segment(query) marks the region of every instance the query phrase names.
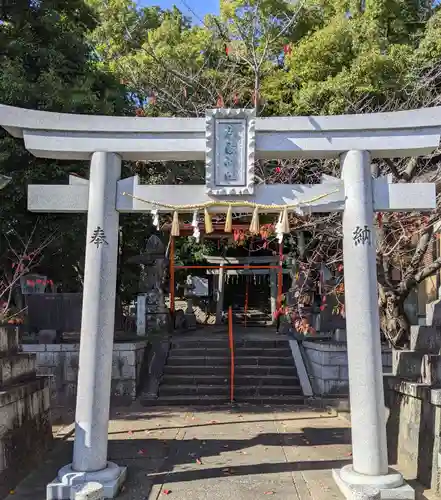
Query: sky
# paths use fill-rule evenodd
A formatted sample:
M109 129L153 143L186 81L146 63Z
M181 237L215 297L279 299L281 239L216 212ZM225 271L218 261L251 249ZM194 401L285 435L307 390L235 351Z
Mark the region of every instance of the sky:
M202 20L205 15L210 13L215 14L219 13L219 0L138 0L137 3L141 6L150 6L157 5L163 8L170 8L175 5L186 15L193 18L195 23L199 23L201 18Z

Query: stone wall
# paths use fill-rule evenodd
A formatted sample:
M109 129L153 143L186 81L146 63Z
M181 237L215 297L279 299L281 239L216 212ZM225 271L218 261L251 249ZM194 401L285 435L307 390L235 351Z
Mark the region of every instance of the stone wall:
M441 328L433 314L427 314L428 325L422 326L411 326L410 350L393 351L392 375L384 377L385 385L385 400L388 411L388 423L387 427L390 462L399 464L408 477L414 478L427 487L440 493L440 451L441 417Z
M43 456L52 443L52 432L50 420L50 402L49 381L47 377L37 377L35 369L35 356L20 353L18 343L18 332L15 327L7 326L0 326L0 464L0 499L7 495Z
M385 399L388 416L387 429L389 463L399 465L407 477L416 479L427 488L433 488L437 493L441 493L439 460L441 425L441 389L432 389L425 384L404 381L394 376L390 375L384 377L385 383Z
M349 392L348 370L347 345L345 342L340 342L320 340L316 341L309 340L302 343L306 366L315 395L320 396L327 396L336 395L347 396ZM392 366L392 355L391 351L388 347L384 347L382 352L383 362L383 372L390 373Z
M79 344L24 344L23 352L35 354L36 358L37 374L50 376L51 382L51 400L53 405L62 406L71 406L75 403L79 361ZM144 375L145 358L148 342L144 341L114 343L112 370L112 399L114 403L122 403L129 402L135 399Z

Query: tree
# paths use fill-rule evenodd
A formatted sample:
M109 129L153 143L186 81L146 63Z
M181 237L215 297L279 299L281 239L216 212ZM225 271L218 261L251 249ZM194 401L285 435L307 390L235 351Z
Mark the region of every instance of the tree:
M104 64L99 64L86 37L87 33L96 26L93 10L81 0L43 0L38 2L20 0L4 4L0 17L0 103L35 109L64 112L112 114L125 114L130 107L125 89L106 68ZM50 268L52 276L56 275L60 281L69 281L71 289L80 286L82 262L84 258L84 238L78 238L78 234L85 234L85 217L81 215L39 215L38 234L34 233L37 215L27 212L27 184L32 183L65 183L68 172L86 176L88 167L87 163L45 160L35 158L25 150L22 141L12 138L3 129L0 133L0 173L12 176L12 182L2 191L0 219L0 250L4 251L9 247L7 236L13 230L22 241L28 241L32 234L45 242L50 235L55 235L45 247L39 263L39 270Z
M22 278L32 270L37 267L42 257L43 250L50 244L55 235L50 235L45 239L41 240L38 236L37 226L35 226L33 231L28 240L23 240L18 232L13 229L3 236L7 243L7 247L0 256L1 267L0 284L0 322L20 320L23 310L23 305L19 291Z
M437 105L440 101L439 83L441 52L439 42L440 30L439 11L434 13L426 24L428 13L423 4L405 12L404 18L399 17L399 2L387 2L388 15L379 7L386 2L366 2L366 11L343 16L347 3L324 24L320 21L318 28L299 41L287 62L288 70L284 80L276 78L267 82L268 95L276 90L272 108L295 114L313 113L317 114L389 111ZM379 296L382 330L393 345L399 347L407 344L409 323L404 310L404 303L409 294L418 284L441 268L441 258L426 264L424 258L431 247L439 214L439 208L432 214L380 214L377 233ZM310 264L315 266L317 258L334 267L341 265L341 223L339 215L306 220L302 226L311 233L309 255ZM382 161L373 165L374 175L392 174L396 182L439 182L440 155L438 151L426 158L412 158L406 161ZM317 174L339 175L339 165L334 162L285 162L283 168L279 168L278 179L293 182L317 179ZM295 90L287 91L284 84L295 81ZM330 235L329 226L334 229ZM275 177L271 173L266 178Z

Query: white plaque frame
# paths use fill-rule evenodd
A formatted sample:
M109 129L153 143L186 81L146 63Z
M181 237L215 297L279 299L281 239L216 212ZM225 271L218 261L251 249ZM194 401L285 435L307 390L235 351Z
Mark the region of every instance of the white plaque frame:
M206 190L207 194L218 196L239 195L250 195L254 194L254 172L255 150L255 111L246 109L227 109L221 108L206 111ZM239 157L239 174L243 177L238 181L227 183L221 183L217 177L220 169L218 151L216 151L217 142L217 124L230 121L234 125L241 125L243 132L243 140Z

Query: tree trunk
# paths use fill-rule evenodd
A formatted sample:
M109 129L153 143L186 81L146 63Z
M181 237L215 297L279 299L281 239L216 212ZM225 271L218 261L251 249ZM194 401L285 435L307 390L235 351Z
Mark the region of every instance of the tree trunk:
M380 300L380 327L387 340L391 343L394 348L400 349L404 349L408 347L409 343L410 323L404 308L404 303L405 297L392 291L388 291L383 294Z

